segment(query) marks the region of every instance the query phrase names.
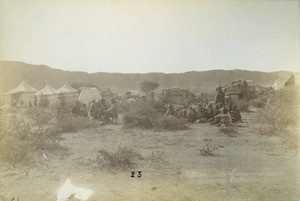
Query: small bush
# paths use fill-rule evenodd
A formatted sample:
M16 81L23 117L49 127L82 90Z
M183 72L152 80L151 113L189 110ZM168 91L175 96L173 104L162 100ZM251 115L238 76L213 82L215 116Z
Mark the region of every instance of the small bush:
M148 157L147 155L146 160L153 164L161 164L165 165L169 164L169 163L165 157L163 153L163 152L158 151L156 152L152 152Z
M231 137L236 137L237 131L236 127L232 126L224 126L226 127L221 127L219 130L220 132L225 134Z
M120 102L120 106L119 110L120 108L119 112L128 112L130 108L131 103L130 103L125 100L124 100Z
M29 141L30 133L30 127L29 125L25 123L25 121L17 117L14 117L9 119L5 124L4 121L1 128L0 147L0 161L5 163L1 165L8 164L17 164L26 165L30 164L28 163L30 159L30 153L32 148L31 146L31 142Z
M146 101L137 101L137 103L131 105L129 111L124 114L123 119L124 123L126 127L136 127L148 129L155 128L155 130L159 131L170 130L172 131L177 130L183 130L187 129L186 122L187 124L187 119L180 118L173 116L166 116L162 113L160 113L160 112L162 108L162 104L161 102L153 103Z
M126 114L123 117L123 121L124 121L126 127L137 127L144 128L148 129L153 127L155 124L155 120L145 115Z
M274 93L270 102L267 106L259 111L258 115L258 119L261 124L260 130L262 134L269 135L282 135L280 134L286 135L289 131L294 130L297 123L297 99L295 96L297 89L291 88L289 89L283 89Z
M98 154L96 159L97 163L101 168L110 172L123 171L131 170L140 162L138 161L144 160L144 158L141 154L134 150L130 148L124 147L120 147L114 152L109 152L103 149L100 150Z
M152 104L153 108L161 114L165 114L167 110L166 105L170 104L171 102L166 99L163 97L160 98L154 102Z
M63 140L61 130L58 129L54 127L49 127L47 128L41 128L31 131L31 146L36 150L40 150L44 149L50 151L55 151L58 149L62 149L59 144L60 141Z
M156 130L161 131L161 130L165 131L167 130L171 131L178 130L186 130L188 128L186 124L187 122L187 120L183 118L179 118L174 116L163 116L157 120L156 125Z
M70 113L61 113L57 114L57 127L63 132L78 132L76 131L87 129L94 128L95 126L94 122L93 122L88 119L84 117L79 117L75 116Z
M34 165L34 160L35 156L40 156L42 148L48 151L55 151L60 148L59 142L62 138L61 137L61 133L54 128L50 127L38 127L34 125L36 128L32 129L31 126L26 118L28 116L18 116L14 115L10 117L7 117L6 121L1 120L0 141L0 160L3 164L0 165L9 165L30 166Z
M146 128L148 129L154 127L156 118L157 118L157 112L153 107L148 101L138 101L135 103L130 105L130 109L124 114L123 119L125 126L130 127L135 127Z
M287 149L296 149L298 146L298 133L296 129L298 121L298 100L299 100L297 96L299 91L296 87L288 87L290 88L285 88L279 91L275 91L270 100L268 105L264 108L260 109L258 113L257 118L260 124L259 131L262 135L273 136L279 136L283 145L285 145Z
M215 156L214 152L218 149L216 146L213 146L208 143L207 143L205 147L200 149L199 149L201 157L202 156Z
M49 109L41 108L31 108L24 114L28 117L34 122L32 123L38 127L40 127L44 126L49 123L50 120L51 122L52 116L53 118L51 111L47 110Z

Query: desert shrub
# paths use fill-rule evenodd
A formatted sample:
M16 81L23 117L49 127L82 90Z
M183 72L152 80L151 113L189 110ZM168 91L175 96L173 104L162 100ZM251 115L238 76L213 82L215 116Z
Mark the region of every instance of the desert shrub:
M165 114L167 110L166 105L167 105L171 102L169 102L165 99L163 98L161 98L156 101L152 103L153 108L160 113Z
M178 130L186 130L188 128L186 124L187 123L187 119L175 117L176 116L163 116L159 118L156 123L156 130L160 131L163 130L163 131L167 130L171 131Z
M142 160L144 160L144 157L138 152L133 149L125 147L118 147L117 151L111 152L107 151L103 149L101 149L98 153L96 160L98 165L103 169L110 172L121 171L131 170Z
M138 101L135 103L130 105L130 109L124 114L123 119L125 126L130 127L150 128L154 127L155 123L155 119L157 118L157 112L153 107L148 101Z
M270 136L274 135L278 136L283 137L284 141L288 140L293 143L297 143L298 139L296 130L298 117L297 111L298 113L297 100L297 91L296 87L291 87L289 88L285 88L279 91L274 92L271 99L266 107L261 109L258 113L257 118L260 123L259 131L261 134ZM292 147L294 146L289 146Z
M122 100L120 103L120 111L118 112L128 112L130 108L130 103L125 100Z
M183 130L188 129L186 125L187 121L186 119L180 118L173 116L166 116L161 112L162 104L161 102L157 102L157 104L152 103L147 101L137 101L136 103L131 105L129 111L124 114L123 119L124 123L126 127L136 127L149 129L153 128L157 131L170 130ZM156 109L159 108L161 109Z
M156 152L151 152L151 154L149 156L145 157L145 160L150 162L152 164L160 164L165 165L169 164L168 160L166 158L163 153L164 152L158 151Z
M154 126L154 122L153 119L148 116L144 115L124 114L123 120L126 126L131 127L149 128L152 128Z
M216 92L214 91L209 91L205 92L201 92L201 94L197 97L197 101L200 102L204 99L206 99L210 101L214 101L215 100L215 96Z
M30 126L29 125L25 123L25 121L17 117L13 117L6 121L3 119L1 128L0 147L0 161L4 164L18 164L16 163L23 164L21 165L27 164L30 159L29 152L30 154L31 144L29 141Z
M268 109L261 110L259 113L259 117L261 124L261 128L260 126L261 132L262 134L269 135L277 135L284 132L288 127L290 123L289 119L289 114L286 114L287 112L288 111L283 108L279 108L273 105L274 106L269 106Z
M49 123L53 117L53 116L50 110L44 108L40 108L36 107L38 108L30 108L30 109L26 111L25 115L31 120L33 121L33 125L36 125L37 127L41 127L46 125L49 124Z
M153 81L146 81L148 80L144 81L140 83L140 87L141 91L146 92L144 93L148 96L150 92L154 90L159 87L159 84Z
M32 130L31 126L25 116L18 116L14 115L9 117L6 116L6 119L1 121L0 140L0 160L3 164L0 165L14 165L27 166L34 165L34 157L40 154L43 148L49 151L57 150L60 146L58 142L61 140L61 133L56 131L56 129L52 129L44 127L39 127Z
M211 143L208 143L205 145L206 146L200 149L199 150L201 156L215 156L215 153L214 152L218 149L217 146L213 146L209 144Z
M223 126L219 128L219 130L220 132L225 134L231 137L236 137L237 132L237 128L233 126L224 126L223 128Z
M57 114L57 126L61 131L62 132L78 132L76 131L87 129L94 128L95 126L94 122L84 117L76 116L70 113L61 113Z
M32 130L30 135L31 145L34 150L39 150L44 149L50 151L63 150L63 149L59 144L60 141L63 140L61 130L55 127L43 127L45 128L34 129L33 132Z
M73 106L74 105L69 103L69 105L66 100L65 94L61 93L60 93L58 97L58 104L56 108L57 112L60 113L66 113L71 111Z

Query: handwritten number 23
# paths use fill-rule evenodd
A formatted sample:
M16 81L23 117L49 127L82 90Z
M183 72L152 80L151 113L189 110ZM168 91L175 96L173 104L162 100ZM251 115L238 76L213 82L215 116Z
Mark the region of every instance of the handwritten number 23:
M137 172L138 173L137 177L140 178L142 177L142 172L140 171ZM136 173L135 171L132 171L131 173L131 177L134 178Z

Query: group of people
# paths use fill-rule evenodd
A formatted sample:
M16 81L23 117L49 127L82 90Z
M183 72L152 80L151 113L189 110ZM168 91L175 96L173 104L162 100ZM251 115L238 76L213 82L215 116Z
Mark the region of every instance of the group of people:
M72 109L72 113L77 116L89 117L90 119L94 120L98 120L104 123L117 122L118 116L118 112L117 103L115 99L111 99L111 103L110 106L107 105L105 99L96 100L98 101L93 100L89 106L88 108L86 104L77 101Z
M226 105L225 102L225 93L219 85L216 90L216 94L215 101L211 103L208 99L203 99L199 102L193 105L185 104L180 105L168 104L166 108L166 116L170 115L185 118L191 123L208 123L214 125L220 125L222 124L229 125L236 122L242 122L242 120L240 112L235 105L230 103ZM118 110L117 101L112 97L110 106L109 107L104 98L96 101L94 99L89 106L86 105L77 101L72 109L72 114L79 116L87 117L94 120L98 120L104 123L116 122L118 117ZM145 97L142 97L141 99L149 100ZM149 101L152 100L150 97Z
M167 107L166 115L171 115L184 118L187 118L190 123L209 123L213 125L218 125L225 124L226 126L236 122L242 122L242 120L240 112L235 105L231 104L225 105L225 94L219 85L216 90L217 91L214 103L210 103L207 99L203 99L201 102L196 105L190 105L192 106L187 105L175 106L173 104L169 104Z

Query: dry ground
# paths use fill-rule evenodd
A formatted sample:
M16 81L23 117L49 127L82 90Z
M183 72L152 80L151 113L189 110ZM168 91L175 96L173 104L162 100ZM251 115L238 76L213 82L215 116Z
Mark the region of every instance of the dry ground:
M108 125L76 133L67 133L63 135L62 145L69 148L69 154L54 155L49 153L50 162L40 161L40 167L28 170L28 175L24 170L10 169L2 169L0 173L0 193L10 201L13 196L21 201L47 200L54 201L58 190L67 178L71 179L74 185L92 189L94 193L91 200L126 200L130 201L137 200L178 200L182 201L197 200L206 201L210 200L251 201L257 200L266 201L279 201L300 200L300 175L299 166L300 158L296 150L285 149L279 138L259 135L255 128L255 113L244 113L245 122L237 125L237 133L235 137L220 132L218 127L204 124L190 125L190 130L171 132L157 132L135 129L126 130L120 125ZM151 155L152 152L161 156L166 162L144 163L135 169L141 170L143 175L141 178L130 178L130 171L113 174L99 169L94 162L97 152L101 149L114 151L119 146L125 146L133 148L145 156ZM207 143L218 148L212 156L201 156L199 149L205 148Z

